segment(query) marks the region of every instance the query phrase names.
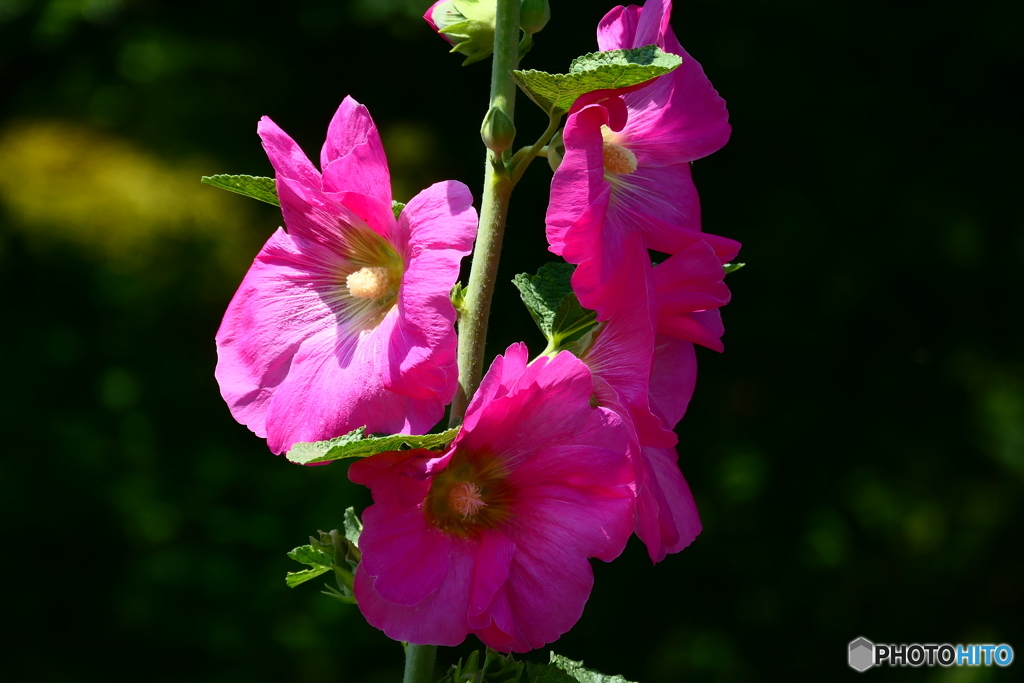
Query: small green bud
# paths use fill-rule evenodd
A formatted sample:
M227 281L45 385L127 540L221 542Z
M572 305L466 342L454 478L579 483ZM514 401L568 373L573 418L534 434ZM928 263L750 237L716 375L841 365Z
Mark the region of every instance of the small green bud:
M424 19L446 40L454 46L451 51L467 55L464 66L484 59L493 53L496 8L497 0L438 0L424 13Z
M522 0L520 14L520 26L524 33L531 35L541 31L546 25L551 18L549 0Z
M481 127L481 137L486 147L497 154L509 149L512 145L516 134L514 123L502 110L496 107L491 107L486 114Z

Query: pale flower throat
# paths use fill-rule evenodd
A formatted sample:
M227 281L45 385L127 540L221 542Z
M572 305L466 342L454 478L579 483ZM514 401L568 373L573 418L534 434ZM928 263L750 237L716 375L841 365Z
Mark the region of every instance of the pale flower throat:
M390 270L385 267L363 267L347 276L346 285L352 297L364 299L377 299L393 293L394 287Z
M603 147L604 167L606 172L616 175L629 175L637 170L637 159L634 153L624 146L616 142L617 136L608 126L602 125L601 130L603 141Z

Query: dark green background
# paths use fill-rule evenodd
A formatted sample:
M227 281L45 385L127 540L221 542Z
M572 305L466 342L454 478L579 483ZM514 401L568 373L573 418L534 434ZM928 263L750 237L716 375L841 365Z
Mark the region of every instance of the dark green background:
M725 149L694 165L708 231L740 239L747 268L731 276L725 355L702 351L698 390L680 430L683 467L700 507L705 531L690 548L653 568L635 539L615 564L596 563L597 586L580 623L552 647L560 653L639 682L853 679L845 661L847 642L861 635L877 642L1007 642L1024 657L1022 613L1024 441L1022 338L1021 8L1018 3L694 0L674 8L673 27L728 102L735 133ZM311 585L288 590L282 574L296 567L283 554L317 530L340 526L343 508L369 502L339 466L308 468L289 465L230 417L213 378L218 319L257 249L281 220L274 209L197 184L202 173L271 173L255 132L258 117L268 114L315 156L337 103L348 93L367 105L382 130L400 200L439 179L458 178L479 194L483 157L477 129L486 107L487 65L463 68L419 18L428 0L310 1L273 7L238 1L0 0L0 270L5 326L0 342L5 381L0 491L7 636L0 677L17 681L395 681L400 676L401 648ZM548 169L538 162L514 196L491 334L492 354L523 338L539 351L540 341L508 280L544 262L543 215ZM553 17L524 66L561 71L575 55L595 49L594 26L612 3L552 1ZM872 670L872 680L1010 681L1024 664L1009 669ZM520 97L520 143L532 142L545 123ZM439 653L445 665L476 642Z

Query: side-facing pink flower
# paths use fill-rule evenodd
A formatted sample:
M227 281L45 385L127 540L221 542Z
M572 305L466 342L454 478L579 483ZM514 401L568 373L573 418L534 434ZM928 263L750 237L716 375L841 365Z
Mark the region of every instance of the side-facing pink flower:
M364 528L358 544L363 556L355 577L355 595L366 619L393 639L420 644L457 645L471 632L495 650L525 652L557 639L578 621L594 581L588 557L609 561L620 554L633 526L633 470L625 456L628 434L620 417L613 411L589 404L593 389L590 371L579 359L566 352L528 364L526 345L516 344L495 360L468 408L461 434L442 456L426 451L386 452L352 464L349 478L370 488L375 502L363 514Z
M471 250L477 223L469 189L454 180L435 184L412 199L396 221L392 206L389 170L377 130L365 107L348 96L332 119L321 155L322 175L293 140L266 117L257 128L274 169L286 230L279 229L262 248L229 305L216 337L218 352L217 379L233 416L267 441L272 452L279 453L296 443L331 438L365 425L370 432L425 433L440 420L457 387L455 313L448 294L458 276L460 260Z
M603 18L598 29L598 44L602 51L656 44L664 51L682 56L682 64L674 71L642 87L625 91L600 91L580 98L572 108L564 133L565 155L552 181L552 199L547 216L548 236L552 251L562 255L563 235L596 202L602 203L613 230L640 231L648 248L671 254L677 252L680 232L701 230L699 200L691 177L690 163L723 147L731 132L724 100L716 93L699 64L681 48L669 25L671 0L650 0L643 6L616 7ZM583 112L594 106L605 108L606 112ZM582 188L591 200L582 203Z

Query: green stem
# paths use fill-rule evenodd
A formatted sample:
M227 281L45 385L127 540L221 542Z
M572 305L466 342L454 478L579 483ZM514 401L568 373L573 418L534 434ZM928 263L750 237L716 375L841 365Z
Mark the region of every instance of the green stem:
M403 683L434 683L434 667L437 645L415 645L410 643L405 646L406 657Z
M512 169L511 173L513 187L518 182L529 165L546 147L555 135L559 127L561 120L561 113L557 114L549 114L549 123L547 128L541 136L532 147L519 150L513 158Z
M488 151L485 167L484 191L481 206L480 223L465 298L465 310L459 321L458 361L459 387L452 403L449 424L453 426L461 423L470 400L482 377L487 326L511 191L514 184L502 154ZM490 106L500 109L513 121L516 87L510 72L517 67L519 58L519 22L520 0L498 0L497 5L490 99Z

